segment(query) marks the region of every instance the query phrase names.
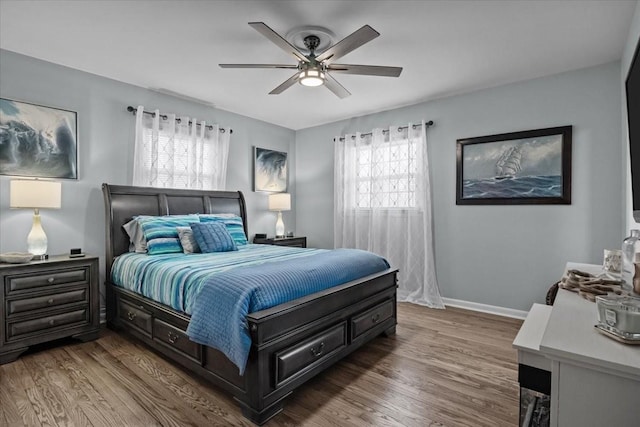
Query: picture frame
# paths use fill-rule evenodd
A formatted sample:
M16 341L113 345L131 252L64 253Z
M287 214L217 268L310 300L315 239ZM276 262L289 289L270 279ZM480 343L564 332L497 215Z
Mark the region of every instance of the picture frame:
M257 147L254 147L254 192L286 192L288 184L288 174L287 153L285 152Z
M0 98L0 175L63 179L78 179L78 147L77 112L58 108L4 98Z
M572 125L469 138L458 139L456 149L457 168L456 191L456 205L513 205L536 204L571 204L571 165Z

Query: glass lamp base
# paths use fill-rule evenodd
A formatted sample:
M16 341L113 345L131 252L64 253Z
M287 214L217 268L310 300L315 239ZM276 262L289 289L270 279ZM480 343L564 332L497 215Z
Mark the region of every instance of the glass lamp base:
M41 224L41 218L38 211L36 210L33 217L33 223L32 228L30 232L27 237L27 251L34 255L34 259L41 256L45 255L47 251L47 243L48 245L47 237Z
M275 237L284 237L284 233L285 227L283 222L282 215L281 211L278 211L278 215L276 225Z

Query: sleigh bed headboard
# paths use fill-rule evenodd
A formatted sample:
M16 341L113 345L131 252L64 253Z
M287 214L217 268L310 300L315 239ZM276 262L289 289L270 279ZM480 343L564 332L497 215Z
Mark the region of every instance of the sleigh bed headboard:
M105 206L106 232L106 276L109 281L111 267L115 257L129 251L129 238L122 226L132 219L135 215L149 215L153 216L189 214L232 213L242 217L245 233L248 237L246 207L243 195L240 191L222 191L188 190L112 185L103 182L102 186Z

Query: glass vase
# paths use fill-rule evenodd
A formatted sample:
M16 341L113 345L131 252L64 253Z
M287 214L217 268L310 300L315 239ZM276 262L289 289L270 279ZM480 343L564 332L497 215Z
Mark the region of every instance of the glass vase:
M640 230L638 229L631 230L631 235L624 239L622 246L622 274L623 288L631 290L635 273L635 269L634 262L640 262L640 259L636 261L636 254L640 253Z

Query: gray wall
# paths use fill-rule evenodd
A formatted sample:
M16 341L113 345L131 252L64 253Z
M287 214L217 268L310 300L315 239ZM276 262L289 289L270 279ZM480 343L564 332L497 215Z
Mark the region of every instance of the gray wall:
M622 113L623 159L623 180L624 184L623 188L624 206L623 212L624 218L624 235L630 235L629 230L633 228L640 228L640 224L636 224L633 218L633 208L631 186L630 158L628 128L626 110L626 95L625 83L632 59L640 39L640 3L637 4L627 40L621 61L621 78L622 104Z
M436 124L428 132L433 187L437 274L443 296L526 311L534 301L541 302L549 285L559 278L566 260L601 263L603 248L619 248L624 220L618 209L623 205L621 174L623 158L620 76L620 64L610 64L419 104L295 132L257 120L9 52L0 50L0 96L79 111L80 178L76 181L63 181L63 209L42 211L44 225L49 237L49 253L62 253L73 247L81 247L87 252L104 256L104 216L100 183L131 184L134 117L125 111L126 105L142 105L205 119L233 129L226 188L243 190L248 201L250 235L260 231L272 234L276 216L266 210L266 195L252 192L252 145L288 151L295 161L290 162L290 188L294 211L284 214L286 227L308 237L310 246L332 248L333 244L333 136L431 118ZM574 125L573 156L573 204L568 206L455 206L455 140L461 138L568 124ZM0 176L0 252L26 250L26 237L31 226L31 211L8 210L8 177ZM634 31L639 28L636 11Z
M441 292L445 297L527 311L533 302L543 302L548 287L560 278L566 261L602 263L603 248L619 248L621 243L622 217L619 210L622 205L621 178L622 157L620 75L618 62L442 99L298 131L296 137L297 230L307 236L311 246L333 248L333 137L344 133L434 119L435 126L427 130L433 188L436 268ZM564 206L456 206L455 201L456 167L456 140L462 138L573 124L573 171L572 204Z
M256 231L274 235L276 215L267 210L267 194L252 192L253 161L253 145L289 152L290 158L295 159L295 131L207 106L39 60L0 49L0 96L7 98L77 111L79 131L79 180L62 180L62 210L41 210L42 221L49 240L48 252L52 254L67 253L70 248L81 247L85 252L101 256L101 273L104 278L104 247L105 223L101 184L104 182L131 186L135 117L126 111L126 106L144 105L148 109L158 108L163 112L170 112L218 123L223 127L232 129L227 177L227 189L243 191L247 202L250 238ZM32 225L32 211L9 209L9 177L0 175L0 252L26 251L26 237ZM293 208L295 208L295 162L291 160L289 169ZM295 216L292 211L283 213L287 230L295 230Z

